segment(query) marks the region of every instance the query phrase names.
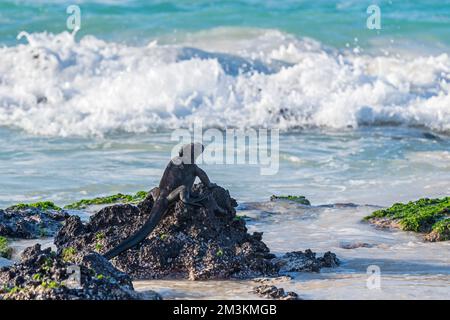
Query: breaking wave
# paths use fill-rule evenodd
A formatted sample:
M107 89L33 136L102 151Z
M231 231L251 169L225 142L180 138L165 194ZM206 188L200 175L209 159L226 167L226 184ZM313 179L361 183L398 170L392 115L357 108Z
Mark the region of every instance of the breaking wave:
M359 52L358 48L345 50L327 48L312 39L299 38L273 30L256 30L233 32L219 29L175 44L150 43L142 46L104 41L88 35L77 41L68 33L54 35L45 33L25 34L26 42L16 46L0 48L0 125L22 129L31 134L55 136L79 136L101 135L117 131L136 133L160 129L186 127L201 120L204 126L225 127L277 127L283 130L308 127L342 128L385 124L423 127L440 132L450 132L450 56L445 53L439 55L389 54L378 55Z

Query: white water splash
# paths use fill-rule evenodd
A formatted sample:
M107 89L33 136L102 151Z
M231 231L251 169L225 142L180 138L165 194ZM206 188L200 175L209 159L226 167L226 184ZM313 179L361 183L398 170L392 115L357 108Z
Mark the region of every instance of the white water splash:
M379 56L338 51L325 48L313 40L301 39L273 30L262 30L250 32L215 30L184 39L184 43L161 45L153 42L146 46L135 46L103 41L89 35L76 42L69 33L51 34L24 34L29 43L0 49L0 125L19 128L36 135L62 136L78 135L82 136L97 135L118 131L137 133L163 128L177 128L187 126L200 119L204 125L224 127L276 126L286 130L299 127L323 127L338 128L390 124L425 127L442 132L450 132L450 57L445 53L434 56Z

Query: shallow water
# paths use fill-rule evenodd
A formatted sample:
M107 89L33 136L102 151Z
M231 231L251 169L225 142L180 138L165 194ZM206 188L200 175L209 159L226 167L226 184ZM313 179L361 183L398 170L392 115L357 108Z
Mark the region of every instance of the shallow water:
M276 255L291 251L311 249L321 255L327 251L335 252L342 263L336 268L327 268L318 273L290 273L291 279L272 280L271 283L286 290L296 292L304 299L447 299L450 294L450 241L433 243L424 242L420 234L395 230L381 230L361 221L364 217L380 207L349 204L341 204L314 206L306 206L295 203L282 201L268 202L240 203L237 214L246 216L249 232L264 232L263 240ZM252 280L197 281L178 280L143 280L133 282L137 291L157 290L165 299L256 299L251 289L260 284ZM13 260L18 261L21 253L25 248L36 243L55 249L52 238L36 240L25 240L13 241L11 245L14 249ZM378 267L380 271L380 288L368 288L368 268ZM84 212L83 219L87 218L88 214Z
M422 197L438 197L450 194L449 138L443 135L430 136L424 129L382 127L370 128L329 132L317 130L281 134L280 139L280 169L276 176L261 176L258 166L202 165L213 181L227 188L240 204L238 213L251 217L248 223L250 231L263 231L265 241L274 253L311 249L321 254L329 250L337 254L342 263L339 267L316 274L302 273L293 275L294 280L274 284L296 292L304 299L411 299L420 298L441 299L450 296L450 242L424 243L420 236L400 231L381 231L359 221L377 207L372 205L388 205L394 202L412 200ZM80 199L120 192L134 192L151 188L156 185L169 158L173 143L168 132L137 135L119 135L100 139L80 138L47 138L32 136L1 128L0 138L5 145L0 154L1 177L0 202L2 208L21 201L52 200L61 205ZM213 281L201 282L165 281L139 281L134 284L139 291L154 289L168 299L229 299L233 298L254 299L251 289L257 284L251 281ZM314 208L294 204L266 202L272 194L301 194L312 200ZM371 264L381 267L381 290L370 290L366 287L367 269ZM13 242L16 260L22 249L35 241ZM350 203L367 204L372 206L337 205L321 207L317 204ZM363 243L368 246L349 250L342 247ZM72 211L86 220L95 210L85 213ZM51 238L43 242L50 246Z
M360 220L378 208L373 206L360 206L352 204L323 205L311 207L283 201L276 202L256 202L242 203L238 208L238 214L246 216L249 232L264 232L263 239L273 253L279 255L290 251L311 249L321 255L328 250L336 253L342 264L336 268L327 268L318 273L290 273L291 279L274 279L269 283L287 290L297 292L302 299L447 299L450 294L450 241L433 243L424 242L420 234L395 230L380 230ZM258 299L251 290L260 283L250 280L198 281L177 280L144 280L134 282L135 289L142 292L153 290L158 292L166 299ZM19 261L21 252L27 247L39 242L44 247L54 247L52 238L36 240L25 240L13 241L11 245L14 250L13 261ZM367 284L369 279L368 270L369 266L378 266L380 271L380 288L370 289ZM2 265L7 265L9 261L1 261Z
M442 135L429 138L427 130L389 127L369 127L356 130L325 131L315 130L281 134L280 139L280 163L277 175L262 176L259 165L201 165L208 173L213 181L229 189L238 202L267 200L273 194L287 194L304 195L315 204L346 202L377 205L389 205L395 202L412 200L422 197L438 197L450 194L450 137ZM37 137L0 127L0 181L0 209L16 203L50 200L61 206L80 199L116 193L133 193L139 190L149 190L157 185L167 162L170 158L170 152L177 142L171 141L169 132L135 135L118 135L101 138L79 138Z
M13 250L13 253L11 259L14 261L18 261L20 260L20 256L24 249L25 249L36 244L40 244L42 249L51 248L56 251L56 247L53 242L53 238L42 238L40 239L27 239L15 240L11 242L10 246Z
M275 254L279 254L285 252L310 248L320 254L330 250L336 253L342 263L338 268L324 269L319 273L292 273L293 280L273 282L273 284L286 290L297 292L301 298L308 299L448 299L450 292L450 242L424 243L420 236L405 232L378 230L360 220L375 208L369 206L349 207L316 207L310 208L297 205L276 205L270 204L248 204L253 210L240 210L239 214L251 215L252 219L248 224L250 231L264 231L263 239ZM252 288L258 284L252 281L209 281L203 282L159 280L155 281L135 281L136 289L142 291L153 289L159 292L167 299L254 299L255 295L251 293ZM380 289L369 289L367 285L368 277L367 268L374 265L380 268ZM342 244L366 243L371 246L352 249L343 249Z

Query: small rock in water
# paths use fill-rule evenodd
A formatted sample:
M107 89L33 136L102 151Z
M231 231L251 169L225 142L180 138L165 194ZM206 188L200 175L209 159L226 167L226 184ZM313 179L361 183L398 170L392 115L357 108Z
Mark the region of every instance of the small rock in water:
M258 286L253 289L253 293L254 293L264 298L270 299L285 300L299 300L299 297L297 293L293 292L287 292L282 288L277 288L276 286L270 285L260 285L262 286Z
M81 299L98 300L117 300L142 299L142 295L134 290L130 277L114 268L106 259L95 253L88 253L80 258L80 262L69 261L70 255L58 256L49 248L42 251L40 244L27 248L22 255L21 262L9 267L1 268L0 273L0 300L77 300ZM160 298L156 294L155 299Z
M266 284L270 284L284 282L291 281L293 278L291 276L287 275L285 276L273 277L269 277L255 278L251 280L258 283Z
M287 253L281 257L275 259L277 263L280 268L280 272L319 272L323 268L327 268L339 266L340 262L334 253L326 252L323 257L316 258L316 254L309 249L304 252L300 251L295 251Z
M374 246L372 245L367 243L361 242L341 242L340 245L341 248L346 249L366 248L371 248Z
M423 138L431 140L441 141L442 139L438 136L432 133L428 132L423 132L422 137L423 135Z

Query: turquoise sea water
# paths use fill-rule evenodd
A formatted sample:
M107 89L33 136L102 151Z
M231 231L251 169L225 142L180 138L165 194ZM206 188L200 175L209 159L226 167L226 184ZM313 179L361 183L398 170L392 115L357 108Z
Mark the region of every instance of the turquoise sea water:
M275 175L263 176L258 165L201 165L214 182L227 188L240 205L238 212L254 218L248 223L249 231L264 231L264 240L274 253L311 248L316 252L334 251L343 262L340 267L317 274L301 274L279 286L299 292L302 298L351 299L447 299L450 282L449 242L424 243L420 235L400 231L386 232L360 222L362 218L380 206L427 197L449 196L450 189L450 1L352 1L259 1L255 0L225 1L78 1L2 0L0 4L0 209L16 203L51 200L60 206L83 198L148 190L157 185L176 141L171 140L174 130L202 123L205 128L280 129L279 170ZM136 282L137 289L155 288L167 298L256 298L249 293L254 282L195 282L177 281ZM304 195L313 202L311 207L266 202L272 194ZM68 33L66 7L78 4L81 11L81 29L74 37ZM366 268L374 263L382 268L382 290L368 290ZM366 28L367 6L377 3L381 10L381 31ZM19 251L35 241L20 241L13 244ZM344 249L343 244L366 244L356 249ZM350 202L362 205L341 205ZM334 206L318 205L340 203Z
M20 201L48 199L62 203L85 197L114 192L130 192L151 187L156 184L174 143L169 139L172 130L201 122L206 127L281 128L280 173L273 177L263 177L248 167L211 167L218 182L229 186L237 197L248 200L265 199L272 193L305 194L316 202L352 201L383 205L424 196L441 196L449 193L450 78L450 1L253 1L19 1L5 0L0 3L0 75L0 165L0 207ZM73 39L66 31L67 5L77 4L81 11L81 29ZM381 30L366 29L367 6L377 3L381 10ZM16 40L22 30L28 35ZM262 184L268 187L264 190L255 187Z
M343 47L348 43L353 44L356 37L362 46L373 45L381 41L395 40L407 44L414 43L421 46L446 47L450 46L450 1L446 0L361 1L349 0L331 1L327 0L305 1L278 1L274 0L262 1L252 0L206 1L196 0L166 1L63 1L5 0L0 3L0 43L11 45L16 43L15 37L19 31L38 32L47 31L60 34L66 27L66 7L71 4L79 5L82 15L80 36L91 34L103 39L130 42L141 42L163 36L169 41L182 37L185 32L193 32L226 26L276 29L296 35L314 38L328 45ZM366 29L367 6L377 4L381 10L382 29L378 31Z

